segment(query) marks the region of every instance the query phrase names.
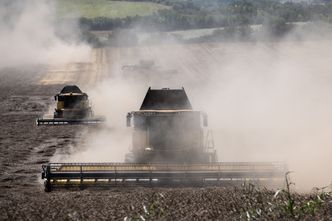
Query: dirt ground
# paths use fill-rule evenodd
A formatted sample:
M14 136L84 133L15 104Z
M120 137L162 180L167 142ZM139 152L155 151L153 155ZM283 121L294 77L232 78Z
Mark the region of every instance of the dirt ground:
M81 126L53 127L36 127L34 119L47 111L54 95L65 84L73 82L85 83L90 85L106 76L99 66L104 61L103 54L112 52L103 50L95 52L97 57L96 62L85 64L72 64L61 68L40 66L9 68L0 70L0 220L242 220L258 219L269 220L278 220L293 219L297 217L308 220L332 220L332 198L326 195L324 199L326 202L318 207L317 211L303 215L292 215L286 212L282 205L288 200L284 196L274 197L275 191L257 190L250 186L239 188L232 187L226 188L182 188L177 189L157 188L131 188L102 190L88 189L82 191L76 190L60 190L49 193L44 192L40 177L41 165L48 162L56 150L75 144L77 132L81 130ZM296 202L300 203L311 198L307 195L295 195ZM94 75L83 74L93 71ZM59 73L68 78L59 77ZM81 74L70 75L69 72ZM120 56L118 52L112 56ZM129 53L124 50L120 53Z

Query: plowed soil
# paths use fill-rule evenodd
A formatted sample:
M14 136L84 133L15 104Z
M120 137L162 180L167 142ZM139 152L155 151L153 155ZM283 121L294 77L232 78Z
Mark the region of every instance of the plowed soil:
M59 67L48 67L40 66L4 69L0 71L0 220L233 220L248 219L281 220L298 218L310 220L332 220L332 198L327 196L322 200L326 201L312 213L294 216L285 210L284 206L287 201L285 194L274 198L275 191L258 190L254 187L248 186L237 188L233 187L221 188L116 188L105 190L88 189L84 190L59 190L48 193L44 192L40 177L41 165L48 162L57 149L65 149L75 144L77 137L77 132L81 130L81 126L53 127L36 127L35 119L49 109L54 94L67 83L78 83L91 85L107 76L108 72L104 72L112 65L111 58L105 59L105 55L110 54L114 57L129 53L128 62L134 56L137 50L130 51L126 49L115 52L102 49L95 51L96 60L89 63L75 64ZM310 195L294 195L298 205L309 200ZM108 64L101 69L100 64ZM111 68L120 69L120 65Z

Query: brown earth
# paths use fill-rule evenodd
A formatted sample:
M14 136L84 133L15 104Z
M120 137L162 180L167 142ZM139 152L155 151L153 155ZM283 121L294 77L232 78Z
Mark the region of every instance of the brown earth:
M40 179L41 165L48 162L55 152L60 149L66 150L70 145L75 145L78 133L82 128L78 126L56 127L35 127L35 119L49 109L53 96L64 84L78 82L82 84L91 85L104 78L108 73L100 66L107 63L106 67L110 68L112 64L110 57L125 57L129 52L128 63L137 52L137 48L131 51L127 49L113 51L102 49L94 52L96 60L89 63L75 64L59 67L46 67L42 66L9 68L0 70L0 220L239 220L252 219L275 220L295 219L318 220L332 220L332 198L329 194L320 195L322 202L317 200L317 195L292 195L298 208L304 208L302 212L298 210L293 216L284 206L287 201L286 195L282 193L274 197L275 191L259 190L249 185L239 188L137 188L132 188L101 190L89 189L81 191L77 190L61 190L45 193ZM314 210L310 212L305 206L311 199ZM122 69L119 65L113 65L112 69ZM213 53L210 49L205 53ZM188 63L196 61L183 61Z

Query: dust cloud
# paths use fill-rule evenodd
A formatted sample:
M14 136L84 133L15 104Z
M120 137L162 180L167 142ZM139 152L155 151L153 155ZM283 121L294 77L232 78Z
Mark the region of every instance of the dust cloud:
M96 112L105 115L108 120L108 130L89 132L84 142L84 147L76 148L70 155L61 157L67 161L104 162L111 161L122 162L131 145L131 131L124 125L127 112L138 110L149 86L156 88L168 87L175 88L184 87L194 108L208 113L210 127L213 132L219 161L271 161L286 162L296 185L296 190L309 190L314 187L322 187L331 183L332 160L332 67L330 59L332 55L332 41L319 34L296 29L279 41L210 43L180 45L175 42L164 44L138 47L129 49L129 53L120 53L117 60L111 60L119 66L124 65L124 61L151 58L165 68L175 68L179 73L169 78L146 77L134 80L129 76L124 77L122 68L108 68L108 79L88 91ZM108 52L116 49L107 47Z
M55 9L54 2L49 0L5 0L0 2L0 49L2 55L0 62L0 68L7 67L30 65L51 64L58 64L83 61L88 58L90 49L87 45L77 42L72 35L70 41L65 40L57 35L57 29L60 28L62 33L77 33L78 29L72 21L70 25L59 25L55 16Z
M132 110L137 109L145 92L143 88L139 88L140 86L131 85L127 84L120 78L115 77L100 84L94 89L88 90L89 98L92 102L93 109L95 114L100 114L106 116L107 120L106 124L101 130L88 128L82 132L83 136L79 134L79 137L85 137L82 141L78 143L76 147L71 147L68 153L63 153L57 152L51 161L66 162L124 162L125 154L129 152L131 148L131 129L126 127L126 114Z
M291 176L300 190L328 185L332 182L330 157L332 153L331 118L332 104L332 83L331 79L332 67L329 60L331 56L332 42L327 40L312 42L308 41L300 42L286 41L268 45L243 45L241 49L244 53L238 57L226 58L221 67L216 70L212 70L214 81L207 86L204 95L194 92L202 97L198 102L200 107L207 109L215 136L215 140L218 150L219 160L224 161L283 161L287 163L290 171L294 171ZM204 96L209 97L207 104Z

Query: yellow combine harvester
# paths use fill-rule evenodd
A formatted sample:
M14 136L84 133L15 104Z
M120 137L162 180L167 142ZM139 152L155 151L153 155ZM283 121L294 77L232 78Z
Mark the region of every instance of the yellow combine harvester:
M75 186L83 188L90 186L197 186L238 184L248 181L264 184L270 184L282 180L286 170L286 166L280 163L262 162L217 162L217 154L207 135L207 115L200 111L194 111L183 88L174 90L166 88L154 90L149 88L139 111L134 111L127 114L127 126L133 127L133 134L132 138L133 146L132 151L126 155L125 163L50 163L43 166L42 177L45 183L45 191L50 191L54 188Z
M56 102L56 106L53 118L39 118L35 121L38 126L43 125L57 125L80 124L97 124L105 122L105 118L100 116L97 117L93 116L92 108L89 103L88 96L87 94L82 92L76 85L67 85L54 97Z

